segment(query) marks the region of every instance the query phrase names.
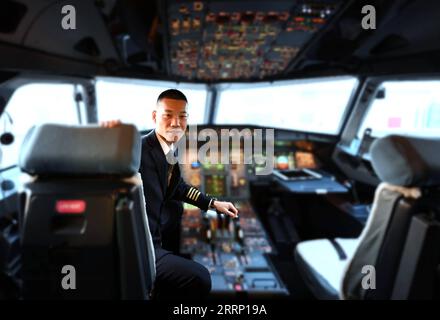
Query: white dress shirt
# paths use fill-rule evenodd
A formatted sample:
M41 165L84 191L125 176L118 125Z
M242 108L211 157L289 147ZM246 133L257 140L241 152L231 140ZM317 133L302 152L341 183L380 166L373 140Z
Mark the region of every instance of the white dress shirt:
M156 131L155 133L158 139L162 149L165 155L167 155L171 150L174 151L174 144L169 145Z

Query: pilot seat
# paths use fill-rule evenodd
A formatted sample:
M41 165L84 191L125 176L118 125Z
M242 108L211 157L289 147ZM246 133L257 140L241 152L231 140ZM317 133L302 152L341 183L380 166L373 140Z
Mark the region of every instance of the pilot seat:
M320 299L370 299L374 300L397 299L427 299L440 298L440 274L439 270L440 258L440 155L437 151L440 147L440 140L413 138L393 135L378 139L372 145L370 151L373 168L382 182L376 190L373 205L365 227L358 239L317 239L299 243L295 251L295 259L306 282L316 297Z
M155 277L155 256L147 219L141 181L138 172L141 148L140 135L133 125L122 125L115 128L103 128L96 126L66 126L47 124L33 127L25 138L20 154L19 165L22 171L30 176L20 196L19 222L22 253L22 299L150 299Z

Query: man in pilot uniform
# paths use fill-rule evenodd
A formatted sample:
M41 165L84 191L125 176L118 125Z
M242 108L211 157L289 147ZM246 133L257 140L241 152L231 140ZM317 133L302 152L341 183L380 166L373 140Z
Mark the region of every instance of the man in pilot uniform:
M142 138L142 150L141 163L139 171L142 177L150 230L155 248L156 258L156 272L155 295L158 299L177 298L202 298L207 296L211 288L211 280L208 270L203 266L193 261L176 255L172 252L173 248L172 243L179 231L180 221L183 211L182 201L196 206L205 211L211 208L232 217L237 217L239 211L229 202L223 202L205 195L195 188L185 183L181 176L179 167L175 162L175 145L184 135L186 129L188 116L187 107L187 99L183 93L174 89L163 91L158 97L155 109L152 114L155 125L155 129ZM102 125L110 127L118 123L110 121Z

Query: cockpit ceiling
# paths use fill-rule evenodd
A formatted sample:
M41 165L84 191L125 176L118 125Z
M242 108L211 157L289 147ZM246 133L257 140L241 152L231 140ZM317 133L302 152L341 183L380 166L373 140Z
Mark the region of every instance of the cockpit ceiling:
M131 67L147 67L146 71L179 81L184 80L207 82L271 80L313 74L333 73L338 74L367 74L372 70L385 73L397 70L403 72L440 70L438 62L440 47L437 40L440 30L437 15L440 8L439 0L405 0L399 1L377 0L230 0L180 1L176 0L158 1L157 15L138 4L136 0L120 0L131 13L127 17L136 16L133 12L138 12L138 22L125 18L125 26L130 35L126 44L135 43L148 54L141 55L131 46L125 59ZM364 28L361 23L365 17L363 10L366 5L375 8L375 29ZM145 26L145 21L149 21L143 33L139 34L139 25ZM146 34L149 44L145 45Z
M88 76L104 75L197 82L264 81L299 77L348 74L369 75L393 73L426 72L440 71L439 21L437 17L440 7L439 0L404 0L400 1L378 0L230 0L106 0L94 1L70 0L68 4L77 9L76 30L65 30L60 27L64 2L55 0L0 0L0 69L12 71L29 70ZM360 24L364 17L362 11L365 5L373 6L377 13L377 30L364 29Z
M324 27L337 10L339 1L332 0L311 2L299 1L172 1L167 7L170 61L171 74L189 79L207 80L250 79L261 79L282 74L285 69L298 53L319 30Z

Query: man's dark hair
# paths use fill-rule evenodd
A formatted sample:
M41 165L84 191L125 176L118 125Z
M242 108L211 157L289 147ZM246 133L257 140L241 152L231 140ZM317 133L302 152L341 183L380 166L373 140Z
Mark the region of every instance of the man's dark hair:
M157 103L161 100L165 98L177 100L182 100L188 103L186 96L180 91L176 89L169 89L167 90L162 92L157 99Z

